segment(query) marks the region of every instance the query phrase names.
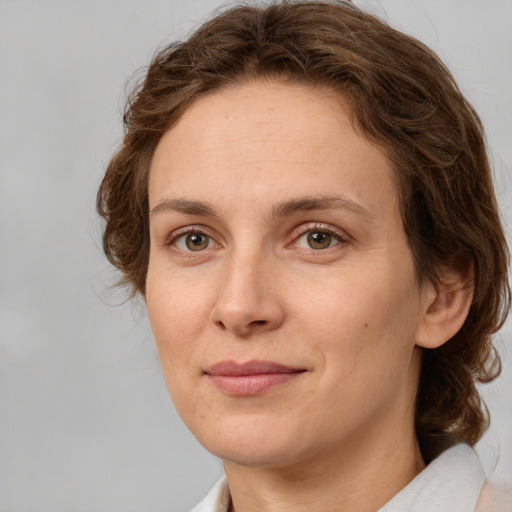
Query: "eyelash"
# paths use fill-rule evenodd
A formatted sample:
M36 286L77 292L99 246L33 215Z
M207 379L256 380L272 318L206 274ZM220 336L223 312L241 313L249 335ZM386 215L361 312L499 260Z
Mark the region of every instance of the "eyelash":
M292 248L293 246L297 246L297 243L301 238L306 236L311 233L319 233L329 235L336 243L325 248L318 248L316 249L311 247L307 248L302 248L298 247L299 251L319 253L325 252L338 246L347 244L349 240L348 236L342 232L327 225L319 223L309 223L302 225L292 233L293 241L285 247Z
M198 255L211 248L211 244L219 245L214 238L207 233L207 230L199 226L193 226L184 228L172 233L164 243L165 246L172 247L187 257L193 257L194 253ZM308 252L321 253L338 246L347 244L349 240L348 236L338 230L323 224L317 223L308 223L296 228L292 233L292 242L286 245L286 248L293 248L301 238L311 233L318 233L325 234L331 237L337 243L331 244L324 248L314 248L296 247L302 252ZM176 246L181 238L186 242L186 237L197 234L209 238L208 245L205 249L196 251L183 249Z
M189 226L172 233L164 243L164 245L170 247L174 247L183 254L190 258L195 252L200 253L204 251L195 251L177 248L177 245L181 238L185 241L187 236L194 235L201 235L209 239L208 245L208 249L212 243L218 245L219 245L212 236L208 235L206 230L199 226Z

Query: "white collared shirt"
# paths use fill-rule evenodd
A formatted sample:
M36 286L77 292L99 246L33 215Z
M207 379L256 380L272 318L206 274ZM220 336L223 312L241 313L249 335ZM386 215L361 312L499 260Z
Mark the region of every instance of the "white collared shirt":
M414 479L377 512L512 512L512 497L510 493L499 490L485 483L485 473L477 455L472 448L464 444L459 444L448 449L432 462ZM224 476L212 489L205 499L192 510L192 512L228 512L230 504L230 495L227 481Z

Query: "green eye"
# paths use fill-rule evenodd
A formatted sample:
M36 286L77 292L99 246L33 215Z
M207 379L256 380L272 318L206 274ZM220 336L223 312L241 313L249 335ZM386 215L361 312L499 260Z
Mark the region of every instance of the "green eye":
M211 238L203 233L199 232L191 232L178 238L176 242L176 247L182 250L187 251L191 251L196 252L201 251L209 247L211 242Z
M186 236L186 245L189 250L194 251L200 251L208 247L209 243L209 238L201 233L193 233Z
M318 231L312 231L307 234L307 242L310 248L315 249L323 249L327 248L331 245L332 241L332 237L329 233Z

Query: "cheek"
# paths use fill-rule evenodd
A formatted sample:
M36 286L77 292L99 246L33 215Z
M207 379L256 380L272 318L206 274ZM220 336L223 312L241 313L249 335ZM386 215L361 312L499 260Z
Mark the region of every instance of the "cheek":
M378 368L383 365L399 365L407 361L414 346L418 320L418 304L414 285L407 281L399 282L381 269L372 273L362 274L353 269L346 273L340 272L337 279L326 280L322 283L317 281L314 286L302 286L304 300L301 301L301 310L295 312L294 316L302 320L302 329L309 333L311 342L318 349L326 354L334 353L339 358L343 358L348 371L364 372L370 367ZM324 354L327 364L333 359Z
M173 370L181 366L185 367L190 356L194 341L201 335L209 314L208 298L204 287L193 283L188 283L178 276L168 272L160 272L156 269L152 269L150 263L146 287L146 304L149 318L164 372L165 373L172 364Z
M191 362L194 356L196 345L195 341L200 335L202 328L198 319L198 307L197 300L192 301L191 296L185 293L183 287L173 285L174 283L161 279L153 280L148 272L146 292L146 306L158 353L163 376L170 396L176 408L183 417L192 413L191 406L194 402L195 386L191 384L197 379L194 366Z
M370 286L362 281L358 283L358 292L349 293L331 290L331 300L323 302L322 316L325 325L329 326L329 331L322 328L318 319L310 320L319 335L317 348L323 352L326 383L333 389L342 390L346 401L351 404L354 415L365 414L368 409L385 409L400 392L410 388L411 360L414 351L417 317L417 311L414 306L415 298L408 287L396 288L391 281L382 279L379 286ZM337 397L332 403L333 411L338 405Z

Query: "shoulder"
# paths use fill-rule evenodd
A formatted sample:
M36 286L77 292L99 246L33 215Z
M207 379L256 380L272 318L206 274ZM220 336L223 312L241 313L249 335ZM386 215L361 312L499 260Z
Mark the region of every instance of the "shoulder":
M496 483L486 482L483 487L480 496L475 512L512 512L512 485L507 486L494 484Z

